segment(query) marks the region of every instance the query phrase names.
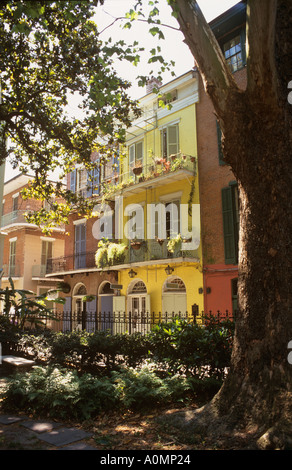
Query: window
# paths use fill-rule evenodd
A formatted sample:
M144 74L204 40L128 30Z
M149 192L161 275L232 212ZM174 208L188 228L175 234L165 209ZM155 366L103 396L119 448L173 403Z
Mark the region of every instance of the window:
M18 205L18 194L12 196L12 210L15 214L12 215L15 217L17 217Z
M164 285L163 290L165 292L179 292L184 293L186 292L186 288L184 283L182 280L182 279L174 277L166 282Z
M137 281L132 287L129 293L130 294L138 294L147 293L147 289L146 286L143 281Z
M180 199L175 198L175 199L167 201L162 201L159 203L154 205L151 211L150 224L148 227L148 236L153 239L156 237L160 239L164 239L175 238L179 234L181 229L180 225Z
M79 194L82 194L83 196L87 195L85 194L87 187L87 170L84 168L80 168L78 169L73 171L70 175L70 190Z
M227 42L223 46L223 50L225 58L229 67L232 72L235 72L241 68L245 65L245 42L243 33L233 38Z
M139 164L143 167L143 142L141 141L129 146L129 170L130 176L134 176L133 169L135 165Z
M15 276L16 274L16 239L12 239L14 240L10 240L9 253L9 276Z
M180 232L180 200L176 200L166 204L166 234L167 238L169 238L177 236Z
M48 263L51 263L52 261L52 252L53 242L48 240L42 240L41 260L41 272L44 276L46 274L47 270Z
M113 175L113 163L114 163L112 158L109 158L109 160L104 162L105 163L101 164L100 170L101 174L101 181L106 181L110 180Z
M163 158L168 159L171 155L175 154L175 155L179 153L179 133L178 124L174 125L171 125L161 130L161 154Z
M77 223L75 226L75 269L79 269L87 267L86 266L86 224L84 223Z
M228 187L222 189L222 200L223 222L224 241L225 259L225 264L238 264L238 251L239 229L239 218L238 195L238 188L236 183L230 183Z
M76 192L79 194L85 195L86 190L87 186L87 170L85 169L78 169L76 175Z

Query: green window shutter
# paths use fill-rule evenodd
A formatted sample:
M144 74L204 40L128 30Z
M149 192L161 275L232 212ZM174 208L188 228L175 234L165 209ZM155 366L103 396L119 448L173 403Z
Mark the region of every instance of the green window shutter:
M219 125L218 121L216 121L217 133L218 149L219 161L219 165L225 165L224 157L222 149L222 132Z
M130 176L133 176L133 169L135 162L135 145L131 145L129 148L129 170Z
M237 264L237 248L235 239L234 226L233 201L232 203L232 187L222 188L222 201L223 223L224 240L225 258L225 264Z
M136 144L135 155L135 162L137 163L138 161L142 163L143 163L143 142L140 142Z
M167 141L168 147L167 149L168 153L168 157L173 154L177 155L179 151L179 144L178 129L178 125L173 125L168 127L167 131L167 137L168 143Z

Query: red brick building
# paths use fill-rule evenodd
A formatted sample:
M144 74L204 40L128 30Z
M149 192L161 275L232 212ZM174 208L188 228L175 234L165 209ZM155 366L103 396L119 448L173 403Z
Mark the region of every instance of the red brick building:
M110 267L104 270L97 268L95 261L95 254L97 250L99 240L96 236L94 227L98 217L88 218L80 216L76 210L69 217L69 222L66 226L65 247L62 256L52 258L52 265L51 272L45 277L52 280L63 277L65 303L62 309L64 313L63 329L86 329L90 331L105 327L100 315L106 316L113 311L113 297L115 292L112 286L117 284L117 268ZM77 168L67 176L67 187L74 192L96 199L96 204L101 204L102 189L104 184L109 184L116 172L113 166L115 158L101 165L95 175L90 175L85 168ZM97 155L93 155L93 160L97 158Z
M11 277L16 288L30 290L38 295L55 288L60 279L57 278L53 280L45 277L50 267L50 261L52 257L64 255L64 227L55 228L51 236L44 235L40 228L35 225L28 223L25 217L26 213L41 208L42 202L32 199L24 200L21 196L21 192L29 183L32 178L24 175L18 175L5 183L2 209L1 226L1 233L4 234L4 249L3 258L2 289L9 285L9 278Z

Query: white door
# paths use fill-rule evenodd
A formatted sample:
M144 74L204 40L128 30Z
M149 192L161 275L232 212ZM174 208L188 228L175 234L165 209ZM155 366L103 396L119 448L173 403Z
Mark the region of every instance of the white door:
M129 332L132 333L138 332L145 333L150 330L151 325L150 306L150 294L141 294L139 295L134 295L130 296L129 324Z

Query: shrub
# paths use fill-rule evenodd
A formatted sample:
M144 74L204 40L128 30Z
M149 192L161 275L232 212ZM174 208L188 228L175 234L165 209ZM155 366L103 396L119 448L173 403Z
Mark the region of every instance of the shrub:
M76 371L53 367L36 367L29 373L17 374L11 378L4 394L4 409L16 409L34 413L40 416L47 416L57 419L75 419L82 420L92 418L102 411L117 409L148 409L161 404L165 405L170 402L183 400L191 392L193 387L187 378L183 379L179 376L171 376L164 378L158 377L155 372L146 367L139 370L130 369L119 372L112 372L111 377L98 378L86 373L79 376Z
M112 377L120 393L123 406L127 408L140 409L144 409L159 405L165 405L174 401L182 401L192 390L192 385L185 376L185 379L178 375L159 377L156 372L146 365L139 370L129 369L119 372L113 372Z
M194 324L182 319L177 318L168 323L162 323L154 327L148 337L153 360L158 363L165 369L173 373L180 372L202 377L208 373L208 376L223 377L225 368L229 366L231 351L234 324L231 322L220 323L211 321L205 326Z
M62 369L55 367L36 367L29 373L15 375L9 382L8 386L4 394L5 399L4 404L4 408L11 408L20 410L31 411L38 415L43 415L59 419L87 419L103 410L111 409L118 404L118 397L116 388L112 382L107 378L99 379L89 374L83 374L80 378L76 371Z

